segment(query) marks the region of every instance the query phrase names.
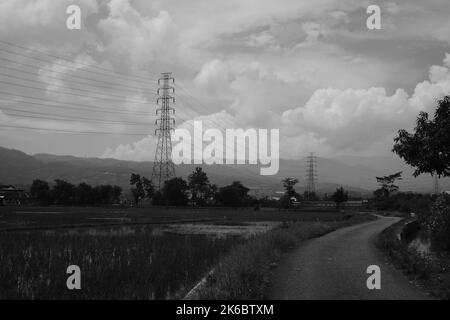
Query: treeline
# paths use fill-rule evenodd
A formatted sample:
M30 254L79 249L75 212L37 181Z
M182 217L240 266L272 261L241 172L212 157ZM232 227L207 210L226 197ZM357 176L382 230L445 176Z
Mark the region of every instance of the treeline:
M136 205L145 199L153 205L186 206L187 205L202 206L226 206L231 207L254 206L258 206L258 200L247 193L251 190L244 186L241 182L237 181L223 187L218 187L216 184L210 183L209 179L201 167L197 167L188 177L187 181L180 177L173 178L165 182L160 190L156 190L153 184L149 179L133 173L130 178L131 191Z
M200 206L248 207L253 207L258 210L261 206L267 207L290 208L295 204L306 199L310 201L319 200L318 196L313 193L306 193L302 196L296 192L294 187L298 183L298 179L289 177L282 180L285 191L284 195L278 200L269 199L267 196L259 199L248 194L250 189L246 187L239 181L235 181L225 187L220 187L210 182L208 177L201 167L197 167L188 177L187 181L179 177L173 178L165 182L163 186L160 190L156 190L151 180L134 173L132 173L130 178L131 192L136 206L141 202L146 201L154 205L185 206L187 205ZM336 203L337 208L349 199L348 192L341 187L329 198Z
M115 185L106 185L92 186L84 182L77 185L72 184L66 181L57 179L51 188L47 181L36 179L33 182L30 188L30 195L33 201L40 205L70 205L77 206L104 205L118 203L122 192L122 188Z

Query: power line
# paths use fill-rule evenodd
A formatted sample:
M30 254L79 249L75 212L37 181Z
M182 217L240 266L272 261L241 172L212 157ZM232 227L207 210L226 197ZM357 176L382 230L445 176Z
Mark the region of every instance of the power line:
M176 82L178 83L174 85L177 87L186 92L187 96L191 97L193 101L194 100L197 101L198 105L203 107L204 110L208 109L207 108L203 103L190 93L185 87L181 85L179 81ZM216 121L211 119L208 119L209 122L214 125L222 131L226 132L227 128L224 128L223 125ZM236 141L236 145L242 149L246 150L246 145L243 145ZM192 107L192 104L189 103L185 101L185 104L186 103L190 106ZM196 112L200 114L202 113L198 111L197 111ZM179 100L180 100L184 101L185 100L183 100L179 98Z
M148 126L153 124L141 122L119 121L110 120L96 119L89 118L83 117L61 116L59 115L27 111L10 108L0 107L0 111L5 111L3 110L17 112L34 115L42 115L46 117L35 116L21 115L11 114L7 113L6 115L16 117L36 118L39 119L57 120L66 121L77 121L84 120L84 121L101 123L110 124L118 124L135 125L139 125Z
M144 104L148 104L148 102L143 102L124 99L114 99L102 97L97 97L89 95L63 91L59 91L59 93L64 94L82 97L85 98L90 98L98 100L104 100L120 102L135 103ZM35 87L22 84L13 83L13 82L4 81L0 80L0 84L1 83L13 86L31 89L36 90L44 91L45 89L43 88Z
M26 101L21 101L9 99L10 102L18 102L22 103L42 106L51 108L66 109L70 109L79 111L80 110L85 110L90 112L107 113L113 113L131 115L151 115L147 112L119 111L122 109L101 108L90 105L83 104L77 103L66 103L62 104L56 101L51 101L43 99L30 96L22 95L18 95L0 91L0 95L1 94L12 96L20 98L31 99L46 102L46 103L41 103ZM51 104L47 104L50 103L57 103L57 105ZM77 107L71 107L72 105Z
M133 100L120 96L108 94L108 95L116 98L106 98L106 100L122 102L136 103L147 104L148 102L140 100ZM47 89L43 88L35 87L22 84L18 84L13 82L3 81L0 80L0 83L4 83L10 85L16 86L23 87L35 90L40 90L44 91ZM55 86L58 87L65 88L74 91L87 92L96 94L96 92L91 90L82 89L76 88L72 88L68 86L60 85ZM22 77L17 77L4 74L0 73L2 76L20 80L25 81L36 83L41 83L35 80L29 80ZM96 99L104 99L103 97L99 97L88 95L81 95L81 96ZM80 96L79 94L63 91L59 91L59 93L67 94L71 95Z
M130 86L125 85L121 83L114 84L114 83L99 80L90 78L83 77L75 75L68 74L65 72L57 70L51 70L51 73L58 73L62 74L66 77L81 79L82 80L108 84L111 86L106 86L95 83L94 85L97 87L128 92L143 93L154 95L156 95L154 92L146 91L141 88ZM7 66L2 65L1 68L33 75L40 76L42 75L38 72L33 72L29 70L24 70ZM36 67L29 64L25 64L13 61L14 60L6 59L0 56L0 60L5 60L5 61L23 65L25 66ZM87 82L76 81L69 79L69 81L78 84L87 85ZM59 79L58 77L52 76L52 78ZM123 87L130 88L128 89L123 89ZM67 79L63 80L67 82ZM49 76L48 74L45 76Z
M26 126L10 125L4 125L3 123L1 127L24 129L28 129L38 131L44 131L55 132L71 134L90 134L121 135L127 135L140 136L144 135L147 136L150 134L146 133L135 133L119 132L115 132L93 131L82 131L62 130L60 129L42 128Z
M109 69L97 66L93 66L85 63L80 62L76 62L72 59L69 58L51 54L35 49L29 48L15 44L2 40L0 40L0 43L2 43L9 46L18 48L39 53L56 59L63 60L76 64L80 65L94 69L101 70L108 72L107 74L93 71L85 70L81 69L86 72L94 73L110 77L112 75L118 77L136 79L142 82L142 80L156 82L156 80L151 78L128 74L109 70ZM49 63L55 63L60 65L64 65L63 64L42 59L8 50L0 48L1 51L34 59Z

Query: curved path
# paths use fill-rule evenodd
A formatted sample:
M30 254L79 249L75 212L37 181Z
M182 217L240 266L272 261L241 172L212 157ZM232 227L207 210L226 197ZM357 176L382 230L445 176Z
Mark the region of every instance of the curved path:
M276 270L272 287L269 293L269 299L297 299L301 300L318 299L430 299L427 295L412 285L403 274L390 265L385 264L385 260L381 252L376 249L373 243L375 236L392 224L400 220L399 218L389 217L380 217L380 219L370 222L337 230L322 237L307 241L282 261ZM369 276L366 272L368 265L378 265L381 270L381 290L368 290L366 283Z

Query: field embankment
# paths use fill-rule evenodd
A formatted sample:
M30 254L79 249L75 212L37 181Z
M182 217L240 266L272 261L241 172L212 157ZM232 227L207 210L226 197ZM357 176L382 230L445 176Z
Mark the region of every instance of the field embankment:
M442 299L450 299L450 254L440 251L434 251L427 239L420 236L420 227L416 219L412 218L408 218L401 221L384 230L376 240L376 246L385 253L388 259L395 267L399 269L412 281L430 295Z
M272 270L276 265L282 254L291 250L304 240L318 237L342 227L351 225L375 219L373 216L364 214L356 214L352 215L343 215L347 218L339 221L317 222L286 222L274 229L263 234L259 234L234 248L228 255L217 264L213 272L206 279L201 287L197 288L195 295L191 295L190 299L263 299L270 281Z

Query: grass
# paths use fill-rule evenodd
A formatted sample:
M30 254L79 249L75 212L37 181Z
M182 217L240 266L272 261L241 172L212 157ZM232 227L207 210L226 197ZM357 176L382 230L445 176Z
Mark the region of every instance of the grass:
M301 212L272 209L256 211L252 208L179 208L149 207L145 208L117 207L52 207L0 207L0 230L17 230L30 229L28 230L59 228L88 227L99 226L147 224L162 224L192 220L199 221L221 221L228 224L257 221L333 221L343 219L343 214L338 212Z
M397 235L408 228L404 228L412 219L405 219L384 230L378 237L375 242L376 246L383 252L394 266L399 269L411 280L417 283L433 296L443 299L450 299L450 254L441 251L437 251L426 255L420 253L409 247L407 241L403 241L398 239Z
M0 233L0 299L175 299L183 296L214 263L240 240L236 238L217 239L200 235L188 235L170 234L156 235L148 228L138 228L131 233L129 227L123 234L114 230L110 233L103 231L97 235L85 232L72 234L65 231L14 233ZM73 263L81 268L82 290L69 291L66 287L66 268Z
M3 207L0 212L0 299L175 299L183 297L208 271L217 266L216 280L218 284L205 298L260 296L266 280L270 264L281 253L295 246L299 241L326 233L341 225L353 223L354 217L338 212L304 212L226 208L149 208ZM281 221L281 227L264 234L257 235L247 240L234 236L220 238L193 234L185 235L169 233L157 234L158 225L182 223L187 221L205 221L216 226L246 226L255 221ZM69 291L66 287L66 267L73 263L81 268L82 290Z
M295 247L302 241L323 235L344 226L348 226L357 223L374 219L372 216L362 215L356 215L344 220L333 222L288 222L284 223L278 228L272 230L264 234L256 235L248 241L236 247L215 267L214 271L208 278L204 286L198 290L197 299L228 299L232 300L243 299L263 299L271 277L271 269L280 257L283 252L287 252Z

